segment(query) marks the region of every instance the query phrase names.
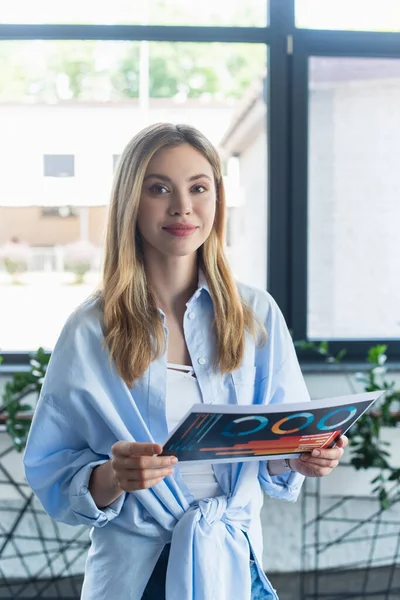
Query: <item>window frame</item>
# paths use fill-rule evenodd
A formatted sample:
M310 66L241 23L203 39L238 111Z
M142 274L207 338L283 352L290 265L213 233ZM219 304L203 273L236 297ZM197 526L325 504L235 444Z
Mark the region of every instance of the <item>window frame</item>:
M31 24L0 24L0 43L4 41L51 40L70 40L85 41L89 40L110 41L144 41L210 43L214 42L225 43L251 43L264 44L267 52L272 43L272 39L270 26L260 27L246 27L224 26L220 27L202 26L140 25L103 25ZM36 349L30 349L20 352L12 352L0 349L3 362L0 366L0 373L10 373L28 369L31 356ZM283 12L281 7L276 10L282 0L265 0L267 12L267 24L270 23L270 14L279 15Z
M267 112L268 176L268 213L267 288L279 305L295 340L306 339L307 327L307 216L308 186L307 161L308 139L308 57L313 56L370 57L400 57L400 33L391 33L302 29L295 28L295 0L265 0L268 10L267 27L155 26L125 25L14 25L0 24L0 41L13 40L84 40L184 42L263 43L268 53L268 108ZM343 369L363 368L368 348L377 343L387 343L390 362L394 365L400 362L400 341L380 339L376 340L330 341L330 349L333 354L346 347ZM31 351L17 353L0 350L4 360L0 371L11 372L28 368ZM299 357L304 368L322 370L328 368L323 359L312 352L301 352Z
M290 308L289 320L294 339L299 340L307 340L308 289L308 149L309 71L308 66L310 57L367 58L400 58L400 33L360 32L296 29L293 39L292 88L291 174L291 227L290 234L291 242ZM390 362L400 362L400 339L358 339L331 340L313 339L316 344L328 340L330 353L336 356L341 349L346 348L345 362L358 363L365 361L369 347L379 344L387 344ZM318 357L313 351L302 351L300 355L303 363L318 363L324 360L324 356Z

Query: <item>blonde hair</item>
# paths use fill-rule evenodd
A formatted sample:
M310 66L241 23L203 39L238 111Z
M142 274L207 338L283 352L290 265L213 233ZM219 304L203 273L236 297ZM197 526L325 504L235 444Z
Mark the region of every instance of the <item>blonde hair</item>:
M217 340L216 367L225 373L235 370L243 359L245 343L245 329L256 337L256 330L260 330L262 339L266 339L264 328L247 305L241 299L234 281L224 253L225 217L225 196L219 155L207 138L192 126L161 123L147 127L134 136L123 152L116 170L111 196L106 239L102 287L105 334L105 343L120 375L131 388L135 380L141 377L151 362L164 353L166 348L165 334L161 316L157 308L154 296L148 284L137 226L137 216L145 172L151 159L158 150L189 144L201 153L213 168L217 197L215 220L211 233L199 250L198 263L206 278L214 306L214 322Z

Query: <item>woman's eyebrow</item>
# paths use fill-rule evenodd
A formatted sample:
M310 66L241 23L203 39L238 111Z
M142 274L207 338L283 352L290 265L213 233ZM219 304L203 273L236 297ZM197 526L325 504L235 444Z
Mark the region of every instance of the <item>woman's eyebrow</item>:
M187 181L190 182L198 179L205 178L211 181L211 178L207 175L203 173L199 173L201 174L194 175L190 177Z
M155 178L163 180L167 182L171 182L172 181L168 176L160 174L152 173L150 174L149 174L144 177L144 181L150 178Z
M172 181L168 176L161 174L151 173L147 175L146 175L144 179L145 180L149 179L150 178L155 178L160 179L169 183L173 182ZM202 173L191 176L186 181L190 182L203 178L205 178L211 181L211 178L207 175L203 173Z

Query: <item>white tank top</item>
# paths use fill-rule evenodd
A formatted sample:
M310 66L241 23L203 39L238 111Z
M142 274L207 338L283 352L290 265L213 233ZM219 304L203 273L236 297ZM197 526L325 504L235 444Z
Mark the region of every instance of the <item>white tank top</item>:
M203 403L203 401L200 389L192 367L168 363L167 378L166 413L168 428L170 432L178 423L183 416L189 411L193 404ZM211 497L215 497L223 494L214 473L211 463L207 463L198 465L193 465L189 463L178 464L182 477L193 496L198 500Z

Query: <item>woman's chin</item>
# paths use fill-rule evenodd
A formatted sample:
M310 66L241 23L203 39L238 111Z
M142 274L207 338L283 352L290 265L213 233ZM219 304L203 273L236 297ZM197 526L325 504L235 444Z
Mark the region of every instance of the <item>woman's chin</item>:
M159 250L165 255L176 257L185 256L189 256L193 254L197 253L200 246L196 244L197 245L189 244L178 244L164 248Z

